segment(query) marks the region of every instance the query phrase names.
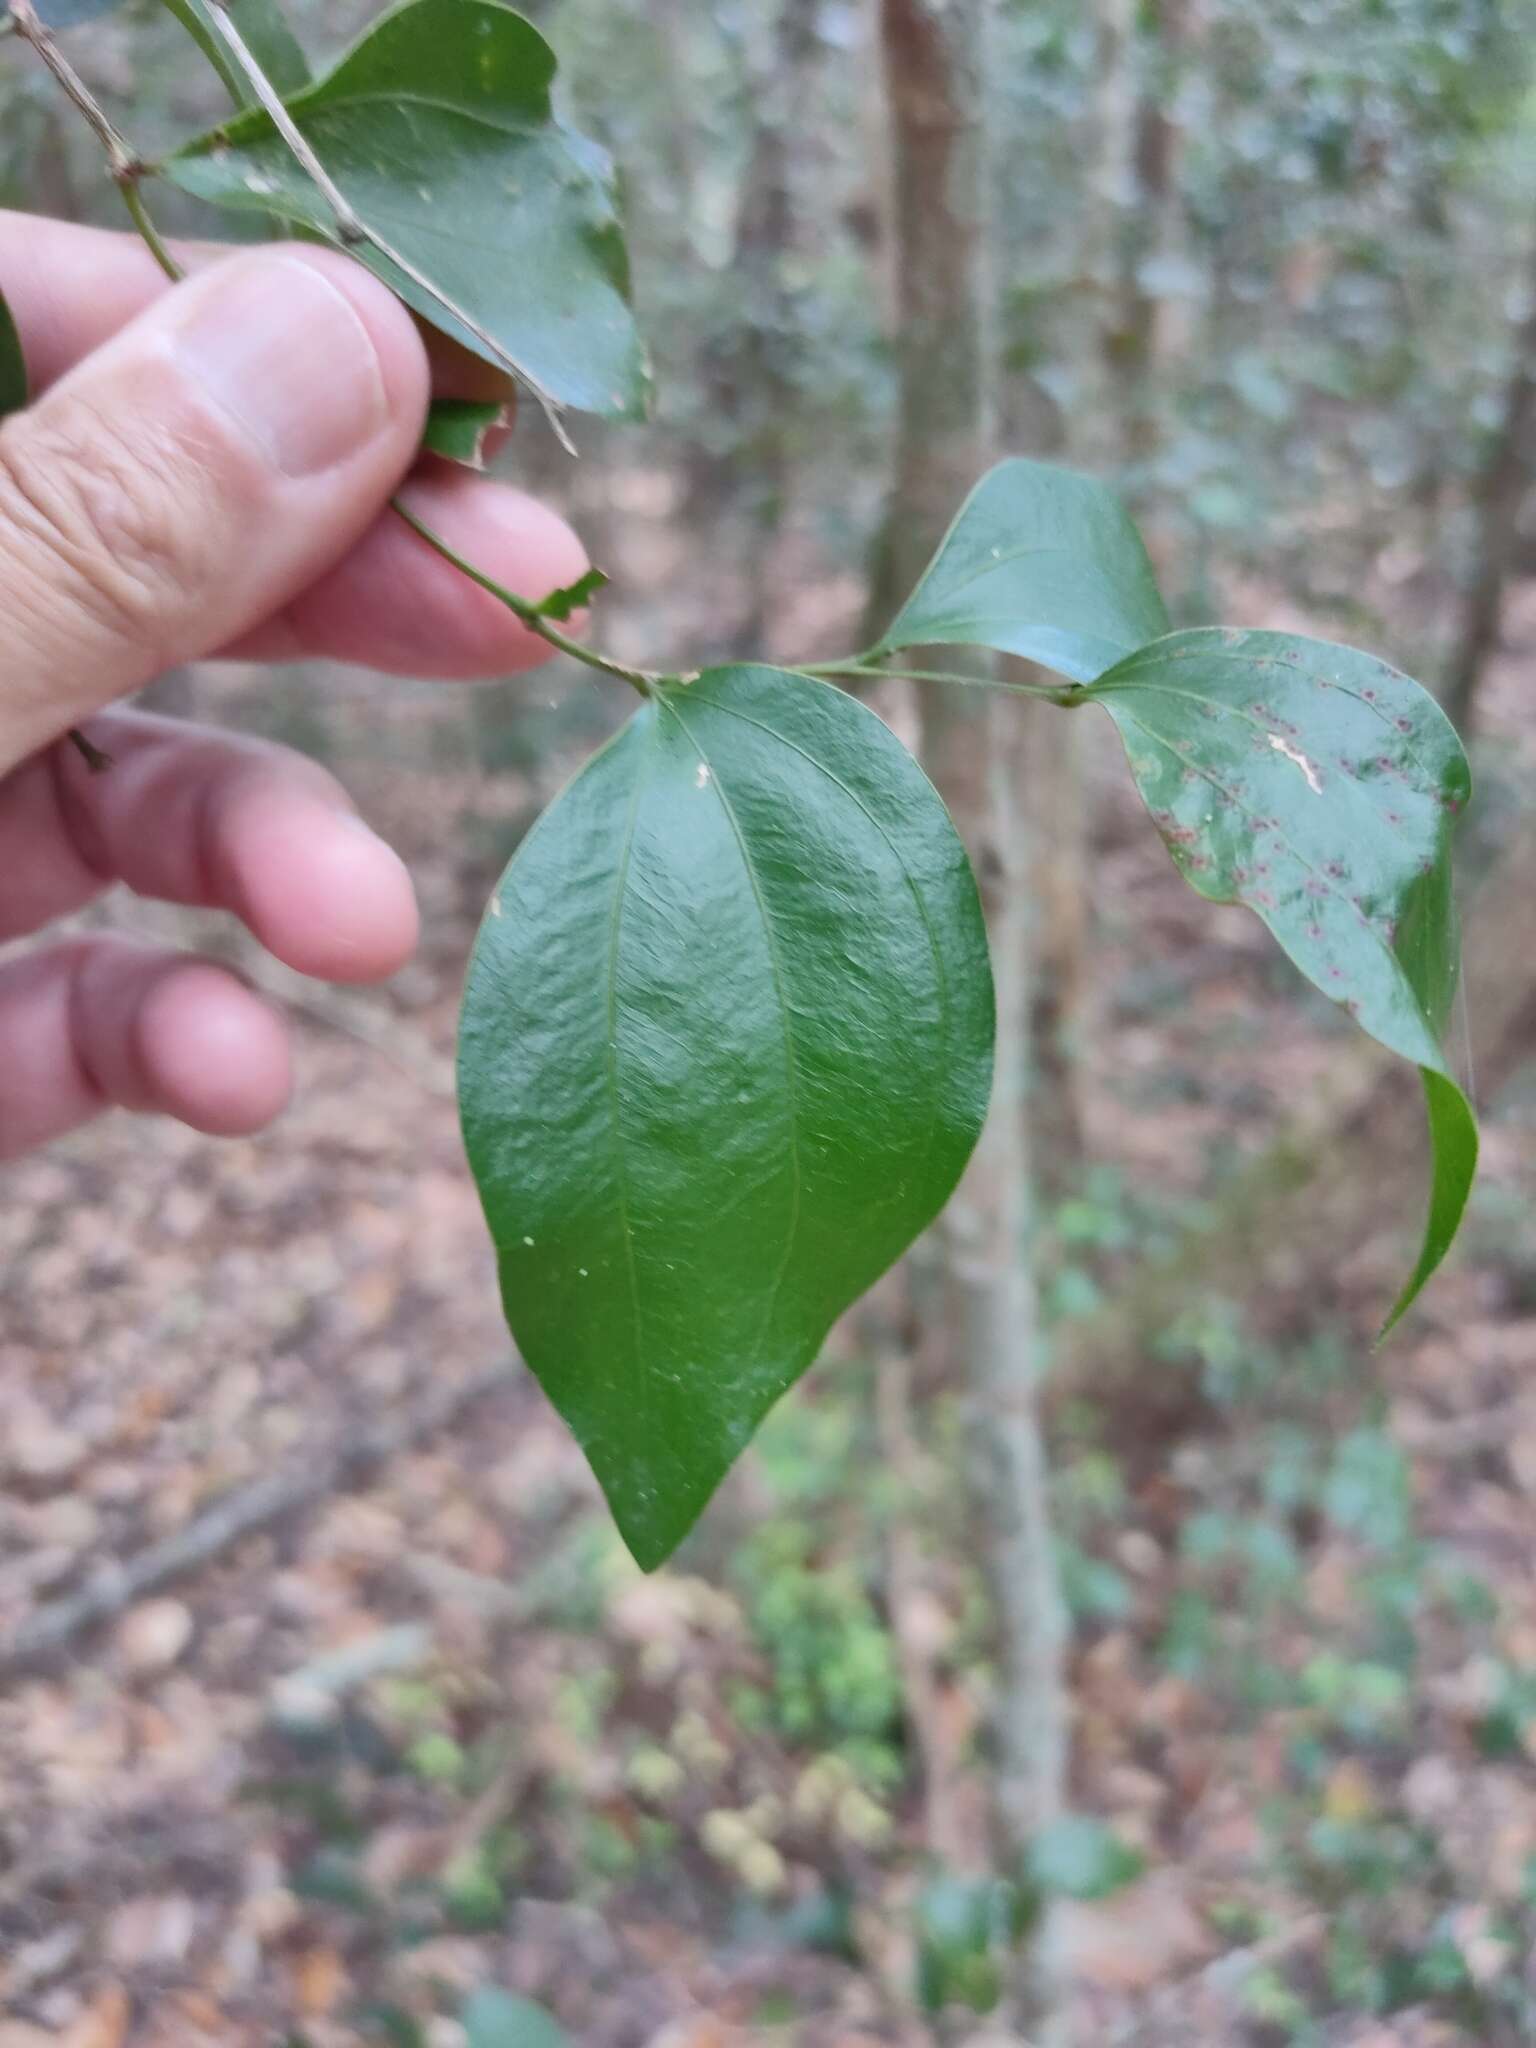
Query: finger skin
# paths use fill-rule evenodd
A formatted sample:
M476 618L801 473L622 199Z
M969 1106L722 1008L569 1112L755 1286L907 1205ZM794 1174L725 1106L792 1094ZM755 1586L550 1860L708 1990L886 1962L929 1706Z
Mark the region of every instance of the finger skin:
M275 245L218 263L168 293L29 408L0 425L0 613L8 628L0 665L0 766L9 766L83 716L142 685L165 667L209 653L267 618L342 557L370 525L412 462L428 399L426 355L406 310L356 263L323 250Z
M242 660L336 659L397 673L465 680L522 672L548 658L549 649L508 611L453 570L382 508L352 552L281 611L218 652ZM171 290L170 284L137 237L0 210L0 283L19 327L35 392L45 391ZM584 549L564 520L526 494L489 479L427 459L408 489L414 507L492 578L534 602L578 579L588 567ZM434 395L516 402L504 374L419 322ZM177 244L176 255L196 273L230 253L216 244Z
M33 393L45 390L170 289L170 282L140 237L0 208L0 282L21 336ZM434 329L418 321L436 396L488 403L500 400L515 406L515 387L505 374ZM170 245L181 266L192 274L234 253L234 245L178 240Z
M283 1110L292 1089L291 1063L285 1026L272 1008L219 965L101 935L41 952L0 966L0 1040L7 1052L0 1074L0 1159L12 1158L58 1136L111 1107L168 1114L211 1136L244 1136L262 1128Z
M21 936L77 909L112 883L122 883L144 897L235 913L273 955L300 972L336 981L367 982L395 973L415 948L419 920L410 878L398 856L357 817L344 791L324 769L287 749L133 711L105 714L90 723L90 738L113 762L108 772L93 775L68 742L59 742L0 782L0 940Z

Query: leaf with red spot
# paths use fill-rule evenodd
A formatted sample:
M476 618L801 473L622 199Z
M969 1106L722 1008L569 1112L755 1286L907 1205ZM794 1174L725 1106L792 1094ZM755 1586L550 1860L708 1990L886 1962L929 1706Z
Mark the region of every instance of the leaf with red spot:
M1286 633L1211 628L1169 634L1125 658L1081 693L1103 704L1120 730L1138 787L1182 874L1202 896L1252 907L1302 973L1384 1046L1419 1066L1425 1085L1435 1162L1430 1215L1420 1259L1385 1328L1395 1325L1439 1265L1457 1232L1475 1174L1479 1138L1473 1110L1448 1065L1443 1042L1459 975L1459 944L1451 875L1452 833L1471 793L1467 760L1453 728L1430 696L1407 677L1366 653Z

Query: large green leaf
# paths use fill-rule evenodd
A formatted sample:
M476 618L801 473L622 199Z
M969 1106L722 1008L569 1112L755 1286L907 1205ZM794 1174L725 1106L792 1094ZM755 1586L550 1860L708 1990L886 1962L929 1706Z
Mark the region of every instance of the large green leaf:
M627 301L627 265L612 167L602 151L555 120L549 103L555 58L536 28L496 0L409 0L377 22L329 74L287 102L293 121L370 235L353 251L424 317L483 357L518 372L558 403L618 417L643 411L647 387L645 358ZM337 239L331 208L262 111L250 111L182 149L161 168L188 190L222 206L274 216Z
M1421 1067L1435 1158L1430 1216L1420 1259L1386 1327L1406 1312L1455 1237L1475 1173L1478 1144L1474 1112L1449 1069L1442 1044L1460 969L1450 858L1455 822L1471 795L1468 764L1456 734L1434 701L1410 679L1365 653L1289 634L1212 628L1172 634L1129 657L1082 694L1103 703L1121 731L1139 789L1181 872L1203 896L1254 908L1298 968L1381 1044Z
M298 92L308 84L312 75L303 51L275 0L229 0L227 11L261 70L281 95ZM176 17L205 54L239 108L258 105L251 82L232 55L213 20L214 0L162 0L162 4Z
M1090 681L1135 649L1167 632L1169 622L1141 536L1117 494L1092 478L1046 464L1013 458L985 475L961 508L932 563L875 652L942 644L986 647L1032 660L1077 681Z
M4 296L0 292L0 420L26 406L29 397L27 368L19 335Z
M491 901L469 976L461 1027L460 1096L467 1146L497 1246L507 1318L527 1360L583 1445L634 1556L649 1569L669 1556L772 1404L812 1362L833 1320L898 1257L947 1200L982 1129L992 1055L992 983L978 896L962 846L935 791L890 731L863 705L822 683L761 667L731 667L664 688L583 771L522 844Z

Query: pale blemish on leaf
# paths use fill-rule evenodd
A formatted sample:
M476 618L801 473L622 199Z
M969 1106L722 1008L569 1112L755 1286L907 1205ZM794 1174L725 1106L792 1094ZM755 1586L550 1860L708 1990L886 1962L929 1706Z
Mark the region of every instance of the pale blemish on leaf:
M1268 738L1269 746L1297 766L1303 773L1310 789L1317 795L1322 795L1322 783L1317 771L1306 755L1277 733L1269 733Z

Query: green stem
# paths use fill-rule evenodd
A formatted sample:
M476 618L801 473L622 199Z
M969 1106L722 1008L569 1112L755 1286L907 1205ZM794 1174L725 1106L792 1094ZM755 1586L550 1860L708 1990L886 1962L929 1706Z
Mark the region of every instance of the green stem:
M113 765L113 756L98 747L80 730L72 727L67 731L66 738L79 754L92 774L102 773Z
M837 663L802 664L805 672L824 678L846 677L867 680L885 679L935 683L961 687L997 689L1011 693L1040 698L1058 704L1069 704L1082 701L1081 688L1062 689L1053 685L1003 681L999 679L964 675L953 672L887 667L860 660Z
M181 281L186 273L171 253L148 212L137 177L117 180L125 206L135 227L162 271L173 283Z
M416 534L470 580L501 602L528 628L556 650L585 665L626 682L643 697L650 697L660 677L618 662L568 637L538 611L537 606L510 591L468 561L397 498L392 500L393 509Z

